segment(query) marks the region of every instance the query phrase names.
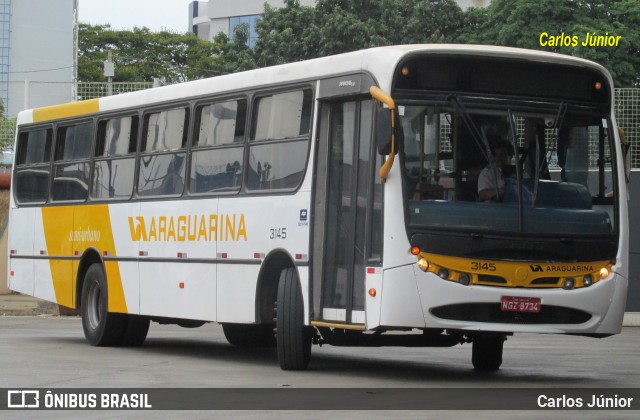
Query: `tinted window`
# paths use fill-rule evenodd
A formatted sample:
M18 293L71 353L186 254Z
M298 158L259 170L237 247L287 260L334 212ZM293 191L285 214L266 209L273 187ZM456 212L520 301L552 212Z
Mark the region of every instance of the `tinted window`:
M248 188L252 190L283 189L291 189L297 187L302 178L306 164L308 144L307 140L301 141L273 143L250 147L250 165L248 177Z
M89 158L93 139L93 122L83 123L59 128L56 145L55 160L72 160Z
M18 153L17 160L17 164L35 164L49 161L50 157L52 130L50 129L43 129L29 132L24 132L19 135Z
M228 144L236 142L242 142L244 139L244 133L246 110L246 100L234 101L236 100L202 106L199 110L199 127L196 146L215 146Z
M252 125L252 139L257 141L261 140L290 138L308 134L310 125L312 102L312 95L310 90L287 92L259 98L255 104L255 110Z
M174 196L182 194L184 183L185 165L186 153L178 153L176 154L170 154L143 156L140 159L140 171L138 183L138 195L143 196L156 196L169 195Z
M242 181L244 147L237 147L235 148L229 148L197 151L192 153L190 191L193 193L201 193L221 191L239 191Z
M81 163L61 164L55 165L55 172L52 190L52 201L83 201L87 199L89 176L89 162L83 162Z
M50 164L49 164L53 131L49 128L20 133L18 139L17 153L15 173L13 178L15 198L17 202L22 204L39 203L47 202L50 176Z
M147 115L145 118L146 127L145 132L144 143L142 151L151 151L174 150L182 148L186 143L188 116L188 112L186 108L177 108Z
M135 169L135 157L123 159L112 159L95 162L93 172L92 197L96 199L126 199L130 197L133 189Z
M13 180L14 184L15 197L18 203L24 204L35 203L42 203L46 202L48 196L49 178L49 165L45 167L32 167L24 169L20 169L16 170Z
M99 122L98 135L95 156L100 157L115 156L135 153L138 127L138 116L126 116L128 117L115 118Z

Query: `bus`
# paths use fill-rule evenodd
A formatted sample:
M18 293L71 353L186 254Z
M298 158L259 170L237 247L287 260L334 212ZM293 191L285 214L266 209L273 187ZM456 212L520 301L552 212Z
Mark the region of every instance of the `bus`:
M9 288L80 311L86 340L93 346L135 346L144 344L150 321L196 327L208 322L220 323L228 342L235 346L276 347L281 369L304 370L310 361L312 345L363 346L449 347L471 343L471 363L476 370L491 371L501 368L504 342L515 333L549 333L604 337L621 332L628 282L628 223L624 152L613 113L614 95L611 74L599 64L570 56L512 48L460 45L414 45L381 47L135 92L24 111L18 117L10 208L9 251Z

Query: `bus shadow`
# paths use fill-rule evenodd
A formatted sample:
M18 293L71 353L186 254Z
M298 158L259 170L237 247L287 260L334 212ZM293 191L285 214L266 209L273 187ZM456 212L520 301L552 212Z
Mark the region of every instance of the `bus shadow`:
M394 348L378 349L353 347L348 349L328 346L313 346L311 360L308 370L322 382L322 378L342 374L346 377L369 381L382 381L387 386L394 381L403 386L411 385L422 386L430 384L457 386L465 385L478 386L509 387L513 386L532 387L542 385L580 382L581 387L608 386L606 381L588 374L580 376L580 372L555 369L551 365L541 370L534 359L525 366L515 360L511 366L509 352L505 348L505 360L501 369L496 372L477 372L472 369L470 347L455 347L448 349L412 349ZM217 363L242 364L279 370L276 349L235 347L227 343L221 333L207 331L206 335L194 336L188 331L176 330L175 336L154 336L152 331L142 347L99 348L98 352L125 352L128 357L144 357L151 354L187 358L205 363ZM36 339L76 346L89 346L83 337L40 337Z
M494 386L533 386L552 383L574 383L579 380L582 386L602 386L605 382L594 378L581 376L571 372L549 369L543 373L539 373L534 361L527 367L509 365L506 359L502 369L496 372L478 372L472 369L470 349L452 348L447 355L430 353L428 348L424 349L423 360L403 360L403 354L390 352L384 355L363 357L358 355L360 349L356 347L346 350L350 353L330 354L314 345L308 371L319 377L339 374L364 380L401 381L403 387L414 382L417 387L430 383L445 383L455 386L467 384ZM149 338L141 348L128 348L129 351L191 358L210 363L236 363L279 370L276 348L252 348L238 347L216 340L200 340L189 338Z

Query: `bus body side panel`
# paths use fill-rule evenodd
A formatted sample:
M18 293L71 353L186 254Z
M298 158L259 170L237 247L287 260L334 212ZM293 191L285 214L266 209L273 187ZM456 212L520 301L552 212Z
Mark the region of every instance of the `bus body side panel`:
M108 205L104 204L97 205L51 206L37 210L41 215L40 220L35 223L37 229L34 244L34 253L45 258L35 261L37 277L36 296L46 298L51 292L51 286L55 294L55 302L66 307L75 307L77 278L80 259L88 249L93 249L106 259L105 268L109 289L109 312L128 313L125 294L122 283L122 277L118 263L110 259L118 255L115 244ZM135 278L129 280L136 282Z
M141 202L139 216L133 223L133 239L139 242L140 314L216 321L216 291L217 287L215 264L219 218L216 198L207 200L157 201Z
M34 272L34 290L33 295L38 298L52 302L58 303L58 296L56 292L56 287L54 287L52 267L50 260L46 259L48 255L43 258L33 260ZM35 232L34 239L34 254L39 255L41 250L48 251L45 236L44 219L40 208L36 210L38 217L34 217L33 227Z
M216 321L216 276L214 264L156 262L150 263L140 262L140 293L141 297L140 312L145 315L212 321Z
M74 292L73 288L75 278L74 265L77 270L77 262L72 261L74 244L78 230L74 224L74 212L83 207L69 206L51 206L40 209L43 228L43 234L37 231L34 243L34 254L39 255L45 255L50 259L46 261L37 261L36 265L42 262L50 266L51 277L38 279L39 282L52 280L57 304L69 307L74 307ZM46 270L39 266L40 273Z
M308 263L310 194L308 191L298 191L295 195L251 197L221 198L219 204L219 215L223 218L225 227L221 228L218 246L218 255L225 255L228 262L221 262L218 266L218 317L220 322L256 322L255 302L257 283L261 265L272 251L283 252L289 256L292 263ZM298 268L298 272L303 289L308 282L308 271ZM233 216L236 224L235 233L229 229L234 223ZM277 281L280 279L268 279L268 281Z
M218 287L217 294L218 322L243 323L255 323L256 319L256 308L255 301L257 282L260 269L259 264L249 265L234 263L229 264L218 264L217 269Z
M105 262L106 266L112 269L117 265L126 302L127 312L133 314L140 314L140 291L138 254L140 242L136 236L137 218L139 216L140 202L128 202L109 204L109 213L111 220L112 231L115 248L111 256L118 260L112 261L107 257Z
M383 285L383 270L379 267L372 267L372 270L367 270L365 281L365 290L367 291L374 289L376 293L372 296L369 292L365 293L365 324L368 329L372 329L380 326L381 318L382 297L384 292Z
M39 209L26 207L28 208L11 208L11 222L10 226L16 228L9 228L8 235L8 248L10 253L13 252L16 258L9 257L9 288L14 291L29 295L33 295L34 291L34 261L29 258L17 258L20 257L32 257L34 251L33 245L35 216Z
M383 289L380 297L381 301L380 324L386 326L398 326L420 328L425 328L425 323L420 302L420 296L416 285L413 267L411 264L383 271L385 272L382 279Z

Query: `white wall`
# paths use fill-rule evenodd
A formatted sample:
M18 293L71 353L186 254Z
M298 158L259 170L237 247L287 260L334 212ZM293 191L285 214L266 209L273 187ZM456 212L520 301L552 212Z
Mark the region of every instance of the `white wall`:
M74 51L73 46L73 0L20 0L12 2L9 101L8 115L14 116L24 108L24 79L30 79L31 84L28 107L31 108L68 102L72 100L73 62Z

